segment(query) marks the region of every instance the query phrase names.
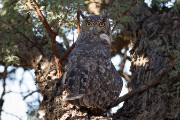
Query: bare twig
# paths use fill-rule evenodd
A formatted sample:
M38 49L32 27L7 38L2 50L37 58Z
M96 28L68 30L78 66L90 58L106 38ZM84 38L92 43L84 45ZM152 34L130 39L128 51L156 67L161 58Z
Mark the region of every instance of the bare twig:
M109 107L108 107L109 109L116 106L121 102L125 101L134 96L143 92L151 87L152 87L160 83L161 82L160 78L166 73L173 68L175 64L179 61L180 61L180 59L176 59L169 64L163 68L157 73L155 77L153 77L153 79L141 86L135 90L132 91L119 98Z
M66 59L69 55L75 46L75 43L72 44L72 45L66 52L61 59L61 63L66 60Z
M12 116L18 118L16 119L23 120L21 118L14 114L6 112L7 111L2 110L3 113L4 111L4 113Z
M2 72L3 85L3 91L0 98L0 116L1 118L2 108L4 103L4 99L3 98L6 92L6 81L7 71L7 67L6 65L3 73Z
M36 43L31 40L30 38L23 33L19 31L17 31L19 30L15 28L13 24L12 27L15 31L16 29L16 32L26 39L28 41L38 49L40 53L44 56L44 53L43 52Z
M123 54L123 60L121 62L120 66L120 70L119 71L121 76L123 77L128 81L130 81L131 80L129 76L124 72L123 72L125 64L126 64L127 57L127 53L128 47L125 47L125 50Z
M23 101L24 100L28 97L37 92L39 92L39 90L34 90L36 91L33 91L25 96L23 97Z

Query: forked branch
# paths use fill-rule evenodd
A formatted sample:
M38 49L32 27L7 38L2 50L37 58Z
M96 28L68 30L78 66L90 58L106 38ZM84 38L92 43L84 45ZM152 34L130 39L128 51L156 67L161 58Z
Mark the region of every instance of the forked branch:
M33 2L29 4L34 10L35 13L43 24L46 30L50 36L51 37L52 47L54 55L55 62L57 67L58 77L61 77L63 73L62 70L62 65L59 63L61 63L60 61L60 57L57 52L56 43L56 39L57 33L52 30L46 19L42 13L38 4L36 1L37 0L33 0L30 2ZM33 3L34 3L34 7L33 8L32 4Z
M62 65L61 65L62 63L68 56L74 47L75 45L75 43L69 48L62 58L60 58L60 56L58 54L56 44L56 40L57 32L53 31L48 23L46 19L42 13L38 4L36 1L37 0L32 0L31 3L27 3L27 4L30 8L34 10L34 12L38 17L43 24L46 30L50 36L51 37L52 47L54 55L55 62L57 67L58 75L58 77L61 77L63 73L62 70ZM81 13L77 12L77 20L78 36L80 33L80 14Z
M70 48L69 48L61 59L61 61L64 61L68 56L71 52L75 46L75 44L74 42ZM81 10L77 11L77 25L78 33L78 37L80 34L80 20Z

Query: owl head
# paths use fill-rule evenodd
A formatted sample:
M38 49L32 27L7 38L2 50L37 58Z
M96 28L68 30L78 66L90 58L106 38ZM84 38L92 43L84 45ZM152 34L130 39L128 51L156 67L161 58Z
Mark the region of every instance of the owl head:
M103 34L110 35L111 33L110 24L106 14L105 13L100 15L95 15L89 14L91 15L86 16L81 13L81 15L83 19L83 21L81 27L81 31L82 35L84 33L93 33L94 35L98 35Z

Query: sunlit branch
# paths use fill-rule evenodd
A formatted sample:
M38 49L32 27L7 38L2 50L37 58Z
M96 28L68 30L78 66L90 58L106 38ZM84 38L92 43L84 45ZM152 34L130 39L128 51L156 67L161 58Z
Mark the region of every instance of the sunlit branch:
M165 74L171 70L175 65L175 63L176 65L179 60L180 62L180 59L176 58L178 59L176 59L166 66L159 71L153 78L153 79L141 86L135 90L131 91L123 96L118 98L113 104L113 105L110 106L109 109L116 106L120 103L129 99L134 96L143 92L151 87L152 87L160 83L161 82L160 78Z
M124 72L123 71L126 63L127 57L127 52L128 48L126 47L124 52L123 55L123 59L120 64L120 70L119 71L122 77L123 77L127 80L130 81L132 79Z
M120 70L119 70L121 74L123 72L125 64L126 64L127 52L128 48L126 47L123 55L123 59L120 64Z

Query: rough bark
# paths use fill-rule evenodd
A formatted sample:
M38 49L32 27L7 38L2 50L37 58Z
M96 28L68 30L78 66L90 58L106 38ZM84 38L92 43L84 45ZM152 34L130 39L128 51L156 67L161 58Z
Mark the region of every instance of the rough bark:
M180 24L179 19L180 13L172 13L168 12L160 13L152 13L149 8L145 5L141 7L136 18L136 27L132 27L132 31L134 31L135 39L133 48L131 51L132 66L131 64L132 79L128 86L131 91L135 90L140 86L147 83L155 78L156 74L168 64L172 62L174 59L178 59L178 56L173 53L177 50L177 44L180 43ZM178 83L180 79L180 73L172 77L169 73L179 65L175 64L173 69L170 70L159 79L159 84L152 87L140 94L136 95L129 99L125 101L123 108L119 110L116 114L117 119L126 120L147 120L145 119L154 120L178 120L180 117L180 101L179 94Z

